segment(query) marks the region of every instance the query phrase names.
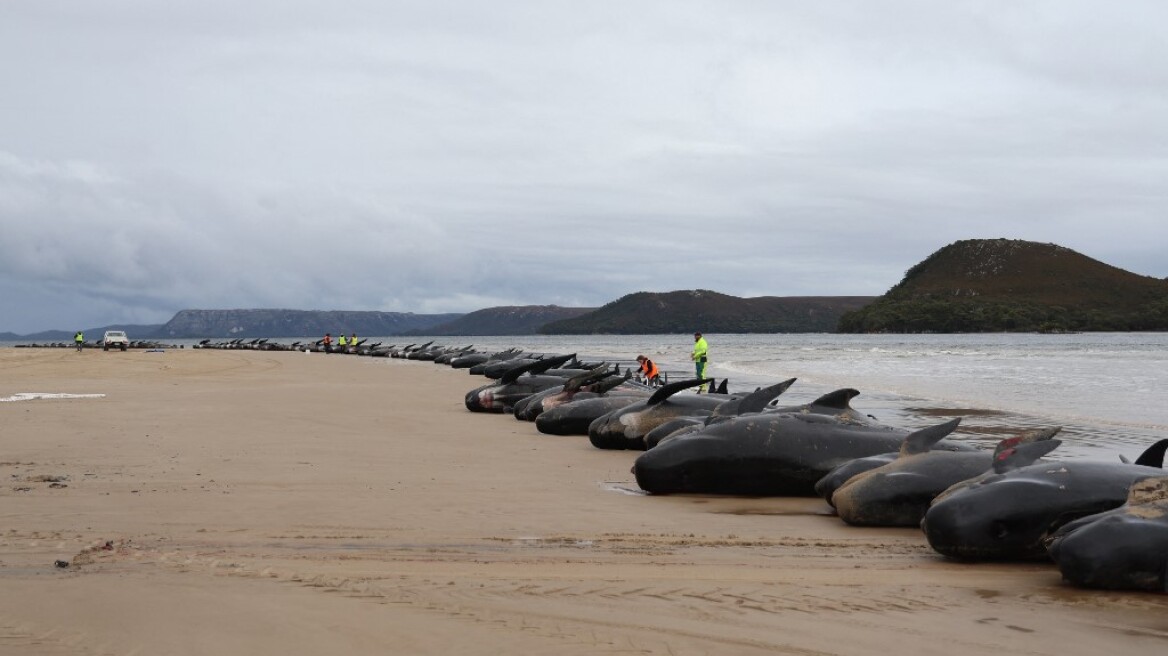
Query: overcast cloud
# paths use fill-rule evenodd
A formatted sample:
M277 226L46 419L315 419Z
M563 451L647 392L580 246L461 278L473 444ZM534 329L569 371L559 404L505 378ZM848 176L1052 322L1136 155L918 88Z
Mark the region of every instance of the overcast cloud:
M181 309L271 308L462 312L503 304L601 305L633 291L706 288L736 295L879 295L922 258L957 239L1004 237L1056 243L1138 274L1168 277L1168 4L1161 2L866 2L659 1L567 2L382 1L356 2L122 0L55 2L0 2L0 331L68 330L114 323L163 323Z

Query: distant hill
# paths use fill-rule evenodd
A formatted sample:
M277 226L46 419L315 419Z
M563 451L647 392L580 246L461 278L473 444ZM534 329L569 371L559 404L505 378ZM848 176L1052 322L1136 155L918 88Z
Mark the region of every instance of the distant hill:
M530 306L503 306L483 309L464 315L453 321L430 328L413 330L402 334L437 336L454 336L475 335L488 336L537 334L539 328L550 322L573 318L592 311L597 308L570 308L553 305L534 305Z
M594 311L575 318L548 323L539 330L544 334L674 334L699 331L709 333L764 333L835 332L841 314L861 308L876 298L861 296L837 297L767 297L741 298L707 290L681 290L666 293L640 292L627 295Z
M124 330L131 340L152 339L160 328L162 324L113 324L99 327L83 329L86 339L90 341L101 340L106 330ZM48 342L65 341L72 342L75 331L52 330L25 335L16 335L12 333L0 333L0 341L17 341Z
M398 335L410 330L429 328L459 318L462 314L423 314L369 311L317 311L274 309L239 309L235 310L182 310L156 332L155 338L282 337L319 337L327 333L357 333L359 337Z
M961 240L940 249L907 271L902 281L869 306L842 316L839 326L840 332L980 332L1003 331L1115 331L1168 330L1168 281L1124 271L1058 245L1007 239Z

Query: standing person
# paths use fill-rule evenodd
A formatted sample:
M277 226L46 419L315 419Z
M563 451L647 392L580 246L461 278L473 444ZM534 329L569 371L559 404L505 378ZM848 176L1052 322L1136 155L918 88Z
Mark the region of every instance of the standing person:
M338 336L338 347L341 352L345 352L347 344L347 339L343 332Z
M325 353L331 352L331 345L332 341L331 334L327 332L322 341Z
M74 339L76 346L76 351L81 352L83 348L84 338L83 331L79 331L75 334Z
M698 332L694 334L694 345L691 357L695 364L696 377L699 379L704 379L708 356L708 346L701 333ZM704 383L698 387L698 393L704 392L706 387Z
M647 384L656 386L660 384L659 371L658 367L654 362L643 355L638 355L636 359L640 364L640 372Z
M355 349L357 345L357 337L355 333L356 332L352 333L351 334L349 340L349 345Z

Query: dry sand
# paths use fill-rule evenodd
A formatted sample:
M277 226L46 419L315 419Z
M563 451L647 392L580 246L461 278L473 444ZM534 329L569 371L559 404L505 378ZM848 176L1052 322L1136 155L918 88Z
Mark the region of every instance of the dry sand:
M0 654L40 655L155 654L832 654L1168 654L1168 595L1082 591L1063 584L1053 564L955 564L933 554L919 531L847 528L821 500L638 496L629 470L636 453L596 450L582 437L552 437L508 416L469 413L461 398L483 379L430 363L317 354L174 350L163 353L0 349L0 398L23 392L106 394L101 398L43 399L0 404Z

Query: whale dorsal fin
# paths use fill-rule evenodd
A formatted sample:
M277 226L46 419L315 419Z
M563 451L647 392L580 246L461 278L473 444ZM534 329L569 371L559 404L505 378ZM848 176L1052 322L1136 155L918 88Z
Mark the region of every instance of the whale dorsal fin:
M632 375L631 369L622 376L610 376L598 382L593 386L591 391L601 394L605 393L615 388L630 379Z
M507 384L515 382L521 375L530 371L542 361L534 361L526 364L520 365L509 369L496 381L500 384Z
M740 400L735 414L740 414L760 412L770 403L788 389L797 379L795 377L764 388L760 388Z
M1127 505L1139 505L1168 500L1168 476L1143 479L1133 484L1130 489L1127 501Z
M1158 468L1163 468L1163 464L1166 450L1168 450L1168 439L1162 439L1151 446L1143 452L1135 462L1136 465L1140 465Z
M497 380L501 384L507 384L515 382L522 374L527 373L538 374L560 365L574 357L574 354L537 360L532 362L509 369Z
M849 400L859 395L859 391L852 388L843 388L824 395L812 402L813 405L821 405L842 410L850 409Z
M927 452L936 443L953 432L961 422L961 418L959 417L948 422L916 431L905 437L899 453L900 457Z
M649 406L658 404L673 395L683 390L705 384L710 383L711 379L691 379L668 384L659 388L646 402Z
M993 461L993 471L999 474L1032 464L1037 460L1051 451L1061 444L1060 440L1051 439L1042 441L1025 443L1005 449L995 455Z
M1002 452L1007 449L1016 447L1022 444L1026 443L1049 440L1061 430L1061 427L1053 427L1055 428L1039 429L1023 432L1016 436L1001 440L996 446L993 454L995 459Z
M1133 464L1131 460L1122 454L1119 454L1119 458L1122 464Z
M577 390L582 386L596 381L608 375L607 371L608 367L607 363L602 363L598 366L590 370L572 377L567 380L563 387L563 391L573 391Z
M723 394L728 394L728 379L724 379L718 388L716 393Z
M569 354L567 355L555 356L538 360L529 371L534 374L542 373L550 369L555 368L575 359L576 354Z

